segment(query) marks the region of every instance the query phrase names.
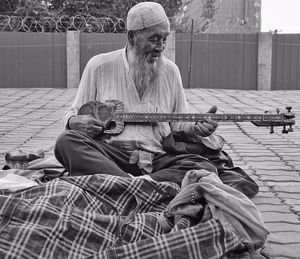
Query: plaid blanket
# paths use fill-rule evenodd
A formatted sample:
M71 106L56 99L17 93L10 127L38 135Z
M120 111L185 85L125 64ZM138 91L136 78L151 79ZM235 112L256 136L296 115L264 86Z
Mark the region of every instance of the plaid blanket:
M243 246L241 242L235 234L226 230L218 220L210 220L204 223L198 223L186 217L182 217L176 224L171 231L166 232L161 226L158 219L162 212L179 191L179 187L172 183L160 183L134 178L123 178L105 175L92 175L86 176L62 178L53 180L47 183L21 191L12 193L5 191L0 192L0 258L20 258L25 259L44 258L110 258L134 259L139 258L218 258L232 255Z

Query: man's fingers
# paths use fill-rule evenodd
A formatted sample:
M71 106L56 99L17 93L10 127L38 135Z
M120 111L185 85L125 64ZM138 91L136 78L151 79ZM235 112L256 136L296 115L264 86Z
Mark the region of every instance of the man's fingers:
M207 128L209 132L211 132L215 130L215 126L212 124L207 122L203 122L202 124L204 128L205 126L206 130Z
M209 129L204 126L203 123L199 123L194 126L195 127L194 129L196 133L196 135L202 136L204 137L210 135L210 133Z
M95 126L97 126L104 127L104 123L102 121L95 119L92 120L92 121Z
M101 126L93 125L90 127L94 132L99 133L101 133L103 131L103 127Z
M218 126L218 122L209 118L206 120L207 125L208 124L211 125L215 128L219 127Z
M204 137L206 137L210 135L215 131L218 126L218 122L210 118L207 118L206 121L196 123L195 128L194 126L194 131L196 134L197 135ZM208 113L216 113L217 109L217 106L213 105L209 110Z
M91 127L87 129L86 132L87 135L93 138L94 137L102 133L103 132L103 128L101 127Z
M216 129L218 125L218 123L210 119L209 119L205 122L201 122L203 123L198 122L194 127L194 130L197 135L205 137L211 135Z

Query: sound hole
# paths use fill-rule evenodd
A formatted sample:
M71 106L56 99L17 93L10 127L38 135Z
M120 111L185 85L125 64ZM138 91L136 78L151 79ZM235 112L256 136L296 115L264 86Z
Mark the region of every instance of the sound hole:
M109 121L107 124L107 125L106 129L113 130L114 130L116 126L116 122L112 121Z

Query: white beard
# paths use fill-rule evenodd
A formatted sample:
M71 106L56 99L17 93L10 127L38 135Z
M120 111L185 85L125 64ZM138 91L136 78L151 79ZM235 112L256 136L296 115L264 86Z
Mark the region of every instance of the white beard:
M158 84L161 72L162 58L160 57L158 61L154 62L149 62L150 56L150 55L145 56L139 55L137 55L137 59L135 63L134 63L131 71L132 77L139 95L141 99L147 88L153 88L157 86Z

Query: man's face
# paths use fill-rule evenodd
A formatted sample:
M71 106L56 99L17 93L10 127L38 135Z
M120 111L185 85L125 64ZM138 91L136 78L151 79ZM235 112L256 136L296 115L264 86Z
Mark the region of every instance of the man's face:
M134 40L134 45L136 52L136 53L139 57L143 57L143 59L150 63L158 62L165 48L167 38L169 34L169 28L168 24L164 23L163 24L155 26L151 28L145 29L144 30L137 33Z

